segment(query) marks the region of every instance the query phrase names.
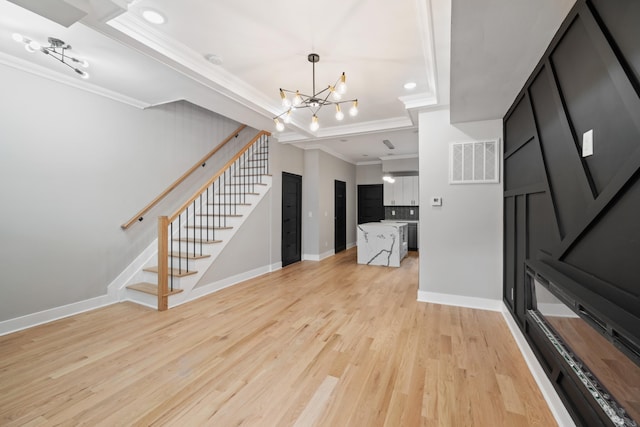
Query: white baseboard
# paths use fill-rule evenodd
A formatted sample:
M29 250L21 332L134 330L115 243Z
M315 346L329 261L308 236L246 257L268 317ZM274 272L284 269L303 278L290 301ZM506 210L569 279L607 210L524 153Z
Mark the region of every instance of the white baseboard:
M491 299L465 296L422 291L419 290L417 300L422 302L426 302L447 305L493 311L501 311L503 304L501 300L495 300Z
M282 263L281 261L270 265L270 271L273 272L282 269Z
M118 300L109 294L97 297L38 312L0 322L0 336L15 332L70 316L78 314L116 303Z
M271 264L253 269L252 270L228 277L218 281L194 288L189 294L188 298L183 300L176 304L169 306L174 307L195 300L204 296L232 286L245 281L265 274L271 272Z
M530 371L549 407L556 421L560 427L575 427L575 423L571 417L539 362L519 328L507 308L503 303L501 309L502 314L511 332Z

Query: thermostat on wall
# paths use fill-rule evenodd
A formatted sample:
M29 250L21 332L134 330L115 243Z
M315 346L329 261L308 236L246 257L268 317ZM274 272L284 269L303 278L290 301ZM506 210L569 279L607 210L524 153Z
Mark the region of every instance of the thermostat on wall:
M442 206L442 198L440 197L432 197L431 200L431 206Z

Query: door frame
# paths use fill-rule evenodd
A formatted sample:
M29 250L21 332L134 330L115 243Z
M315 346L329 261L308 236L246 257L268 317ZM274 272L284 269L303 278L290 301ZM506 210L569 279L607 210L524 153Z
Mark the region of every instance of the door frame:
M298 262L302 260L302 180L302 176L282 171L281 200L282 198L281 206L281 261L282 267ZM297 185L296 194L296 213L297 225L296 229L297 239L297 255L294 259L285 261L285 218L284 214L285 208L285 193L284 188L285 184L285 180L295 181Z
M346 190L346 182L338 180L334 180L334 254L346 250L347 237L346 226L347 197ZM343 208L339 210L338 203L338 198L339 190L343 190ZM337 225L339 221L339 216L344 226L344 232L338 229ZM338 238L340 235L343 239L344 244L338 245Z

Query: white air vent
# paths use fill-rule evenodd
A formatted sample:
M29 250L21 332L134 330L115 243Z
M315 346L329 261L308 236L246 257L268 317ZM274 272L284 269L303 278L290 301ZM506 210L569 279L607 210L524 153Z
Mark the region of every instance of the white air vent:
M485 183L499 183L499 144L497 139L492 141L453 143L450 144L449 180L450 184Z

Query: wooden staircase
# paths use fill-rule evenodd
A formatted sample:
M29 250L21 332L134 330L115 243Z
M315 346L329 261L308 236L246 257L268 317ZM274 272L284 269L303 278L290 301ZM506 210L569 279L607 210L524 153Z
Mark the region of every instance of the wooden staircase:
M189 211L188 204L184 213L176 212L172 217L174 222L169 222L168 245L165 270L168 276L169 286L163 296L167 297L166 307L177 305L192 299L190 294L227 244L271 187L271 176L265 172L264 164L268 156L268 138L266 152L261 149L254 152L239 165L235 164L235 173L231 175L224 171L218 172L218 176L224 173L224 182L216 182L217 177L211 178L210 187L203 186L198 194L190 199L194 206ZM163 268L159 248L131 278L121 291L121 299L129 300L144 305L153 307L157 306L161 311L159 292L160 275ZM259 170L264 173L249 173L248 170ZM255 164L263 164L260 169ZM159 224L159 236L162 229Z
M169 256L169 275L173 280L173 285L169 290L168 294L170 298L169 305L174 306L189 299L188 295L183 294L189 292L208 269L255 207L270 188L271 176L264 176L270 183L262 186L263 190L261 193L247 195L250 202L237 206L244 213L236 214L221 215L222 219L226 219L228 225L224 227L206 225L207 215L196 214L193 219L196 223L182 226L181 237L177 237L177 230L171 240L174 250ZM158 291L158 267L155 255L143 269L135 277L134 281L126 287L126 299L145 305L155 307ZM200 232L208 229L215 229L217 238L210 240L203 239L199 237ZM198 245L202 242L204 254L189 252L189 248L194 244ZM187 271L179 268L180 260L189 259L191 268ZM175 298L179 293L181 298ZM211 225L211 215L209 215Z

